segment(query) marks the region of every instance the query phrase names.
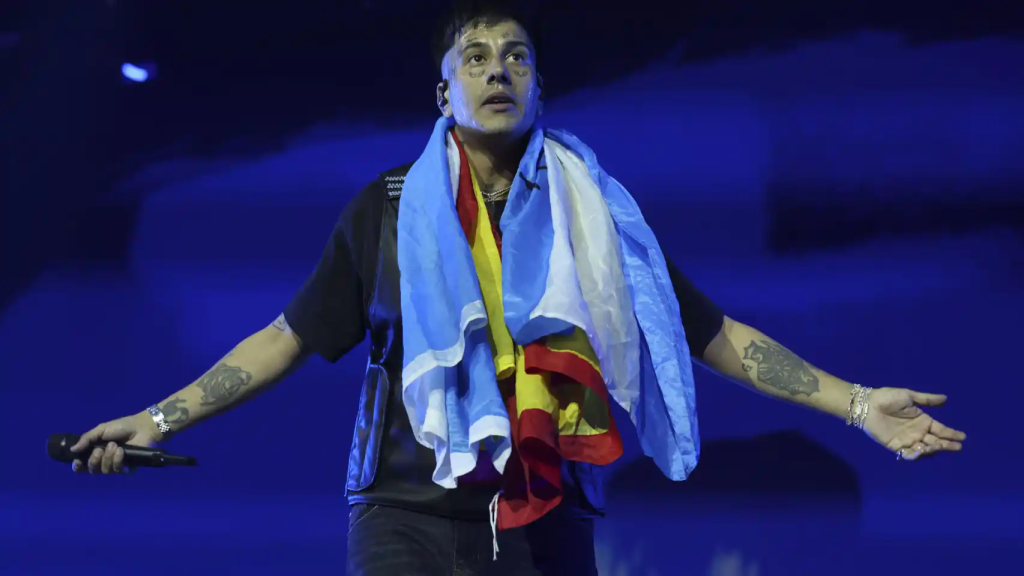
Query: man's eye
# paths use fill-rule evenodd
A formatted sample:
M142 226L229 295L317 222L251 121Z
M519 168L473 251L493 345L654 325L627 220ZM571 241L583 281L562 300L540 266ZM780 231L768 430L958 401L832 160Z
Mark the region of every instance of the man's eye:
M515 53L514 53L509 56L512 60L516 62L520 62L525 61L525 56L521 54Z
M469 62L472 63L482 63L484 60L483 56L479 54L475 54L471 56L470 55Z

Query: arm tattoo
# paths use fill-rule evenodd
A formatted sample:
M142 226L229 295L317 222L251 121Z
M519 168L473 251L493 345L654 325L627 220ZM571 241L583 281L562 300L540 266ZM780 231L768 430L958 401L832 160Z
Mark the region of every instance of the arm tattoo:
M270 325L276 329L283 332L287 331L289 326L283 313Z
M185 400L179 398L175 398L166 402L161 409L164 414L165 420L168 424L175 425L181 425L188 422L190 415L189 411L185 405Z
M792 395L805 394L809 396L819 390L819 381L808 365L795 354L779 344L769 341L752 341L744 350L744 370L750 372L756 366L756 376L757 380L776 389L787 392ZM746 361L750 361L753 365L747 364Z
M250 383L252 379L252 374L239 368L220 363L196 382L196 386L200 388L204 393L201 399L201 405L209 405L213 406L225 404L231 400L242 388Z

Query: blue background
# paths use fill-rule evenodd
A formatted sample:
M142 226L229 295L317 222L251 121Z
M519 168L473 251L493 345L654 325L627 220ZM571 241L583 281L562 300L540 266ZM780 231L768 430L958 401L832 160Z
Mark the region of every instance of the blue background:
M617 13L563 9L548 22L546 124L571 130L596 150L605 167L634 194L668 254L729 315L765 331L814 364L850 381L949 394L937 418L968 433L964 452L906 464L837 420L758 396L697 367L702 460L689 482L670 483L640 453L630 426L622 428L627 452L609 473L609 516L598 524L597 552L602 575L1019 574L1024 540L1019 413L1024 394L1020 330L1024 322L1024 41L1005 30L1012 18L981 5L972 12L919 12L916 27L841 3L809 13L805 4L781 2L770 15L736 1L692 12L674 33L667 16L629 16L641 30L614 36ZM7 440L0 469L0 574L108 573L136 568L156 573L342 574L348 511L342 486L366 346L331 365L317 358L265 396L175 438L167 449L199 458L199 469L143 470L131 477L82 477L44 457L43 442L52 433L81 433L100 422L135 412L188 384L241 339L272 321L310 272L343 205L378 172L416 158L432 125L434 73L425 55L415 7L400 21L377 3L341 8L316 1L287 15L261 8L203 8L197 3L138 5L42 3L1 14L5 166L4 259L0 298L0 427ZM129 58L151 59L160 72L144 85L129 85L116 76ZM226 27L231 11L254 18L253 25ZM792 24L781 33L771 18Z

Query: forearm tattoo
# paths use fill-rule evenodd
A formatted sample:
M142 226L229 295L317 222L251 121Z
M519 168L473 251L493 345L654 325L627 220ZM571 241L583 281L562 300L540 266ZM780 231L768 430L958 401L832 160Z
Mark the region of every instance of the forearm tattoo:
M196 382L196 386L204 392L200 402L204 406L218 406L229 402L237 395L239 391L250 383L252 379L252 374L239 368L220 363Z
M793 395L804 394L810 396L819 390L819 380L808 365L795 354L777 343L765 340L760 341L752 340L750 344L744 348L743 369L748 373L756 369L755 378L766 385Z
M166 422L171 425L183 425L189 421L190 415L185 400L179 398L175 398L166 402L161 408Z

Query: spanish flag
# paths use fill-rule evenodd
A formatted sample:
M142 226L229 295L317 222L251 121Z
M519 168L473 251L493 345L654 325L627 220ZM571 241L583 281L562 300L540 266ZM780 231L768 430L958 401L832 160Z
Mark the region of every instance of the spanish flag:
M523 526L541 517L560 503L562 498L561 466L563 459L601 465L612 463L622 454L622 443L611 413L608 393L597 358L584 332L578 327L571 334L547 336L539 341L520 344L514 342L504 321L502 294L501 239L496 223L491 220L461 143L453 133L460 155L460 179L456 196L456 210L470 247L488 318L489 340L499 383L512 426L513 448L502 478L502 493L498 503L498 529L505 529Z

